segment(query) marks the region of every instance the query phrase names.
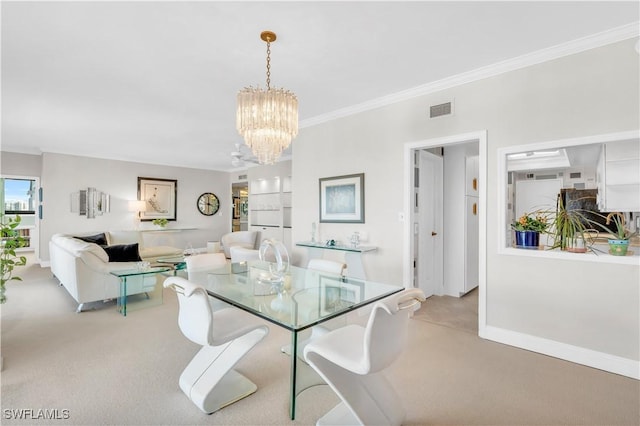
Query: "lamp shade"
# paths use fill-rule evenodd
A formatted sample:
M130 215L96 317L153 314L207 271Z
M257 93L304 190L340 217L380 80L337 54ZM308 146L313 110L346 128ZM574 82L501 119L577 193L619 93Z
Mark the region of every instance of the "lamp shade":
M142 212L147 210L147 204L145 200L132 200L128 202L128 210L132 212Z

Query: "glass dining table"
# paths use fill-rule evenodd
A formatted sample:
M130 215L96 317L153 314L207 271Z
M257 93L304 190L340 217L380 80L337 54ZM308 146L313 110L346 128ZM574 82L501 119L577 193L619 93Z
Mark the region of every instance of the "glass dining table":
M223 267L208 272L205 278L198 279L211 297L220 300L290 331L291 335L290 354L290 379L289 412L291 420L295 420L295 408L296 396L306 388L298 376L302 356L299 338L301 332L375 302L403 290L402 286L386 284L365 280L348 278L338 275L290 266L282 277L274 278L270 271L270 263L254 260L248 262L228 263Z

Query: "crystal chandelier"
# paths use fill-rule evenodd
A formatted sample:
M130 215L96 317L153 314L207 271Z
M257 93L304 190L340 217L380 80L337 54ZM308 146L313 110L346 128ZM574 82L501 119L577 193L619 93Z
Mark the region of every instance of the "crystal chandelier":
M245 140L246 145L250 147L260 164L273 164L290 144L292 140L298 133L298 103L295 94L285 89L270 87L270 44L276 40L276 34L270 31L263 31L260 38L267 43L267 68L266 90L250 87L246 87L239 92L237 98L237 130Z

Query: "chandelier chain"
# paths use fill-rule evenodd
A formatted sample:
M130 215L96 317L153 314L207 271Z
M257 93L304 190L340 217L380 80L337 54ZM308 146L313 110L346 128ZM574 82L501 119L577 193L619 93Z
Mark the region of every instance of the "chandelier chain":
M271 54L270 47L270 42L271 41L267 40L267 57L266 64L267 74L266 72L267 77L266 81L267 85L267 90L270 90L270 52Z

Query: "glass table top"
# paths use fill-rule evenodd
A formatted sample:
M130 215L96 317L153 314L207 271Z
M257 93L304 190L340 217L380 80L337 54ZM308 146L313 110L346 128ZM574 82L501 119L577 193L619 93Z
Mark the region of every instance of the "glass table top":
M269 269L269 263L255 260L241 263L228 263L223 267L209 272L206 277L206 282L200 282L212 296L277 324L292 331L300 331L386 297L402 290L402 286L379 283L367 280L346 278L338 275L291 266L280 281L272 279Z

